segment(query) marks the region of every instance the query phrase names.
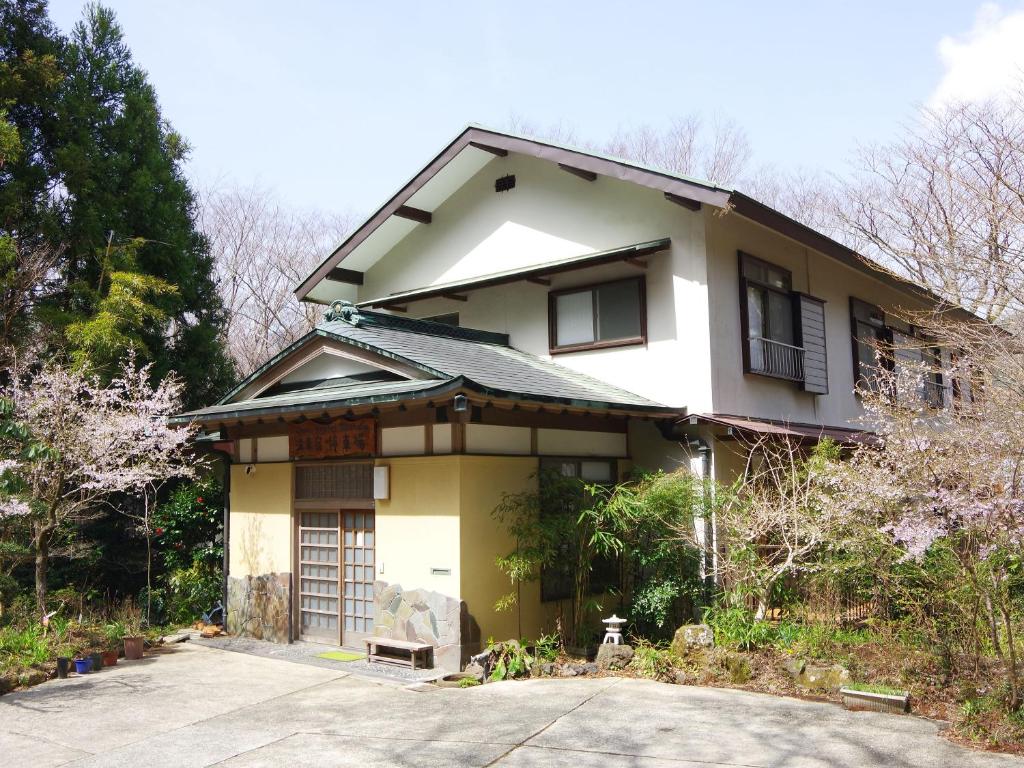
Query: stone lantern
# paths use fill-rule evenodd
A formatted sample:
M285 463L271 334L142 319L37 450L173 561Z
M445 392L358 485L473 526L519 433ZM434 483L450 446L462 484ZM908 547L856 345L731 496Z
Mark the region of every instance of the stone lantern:
M625 619L620 618L613 614L613 616L602 621L606 626L606 632L602 644L607 644L622 645L622 626L626 623Z

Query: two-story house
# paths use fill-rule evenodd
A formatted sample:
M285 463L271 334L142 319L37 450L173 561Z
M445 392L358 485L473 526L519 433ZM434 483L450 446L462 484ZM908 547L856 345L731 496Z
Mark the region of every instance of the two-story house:
M422 640L435 646L438 665L453 669L486 638L516 635L516 618L493 607L510 586L493 562L512 545L491 514L503 494L533 488L542 467L600 482L612 482L631 467L693 470L729 483L743 467L736 435L781 434L854 440L860 407L854 384L875 362L875 341L915 333L890 315L893 308L926 309L938 298L867 263L850 250L739 192L619 159L471 126L450 143L328 257L296 290L299 299L323 304L324 319L315 330L270 360L217 404L179 417L196 421L232 455L226 534L229 627L281 642L305 638L352 646L371 634ZM523 631L532 636L551 627L553 607L536 583L523 587ZM953 397L950 389L935 381L935 398Z

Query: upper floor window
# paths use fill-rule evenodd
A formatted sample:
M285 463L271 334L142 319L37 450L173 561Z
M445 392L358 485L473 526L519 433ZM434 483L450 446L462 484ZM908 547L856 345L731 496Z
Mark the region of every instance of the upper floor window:
M646 343L645 286L641 277L558 291L549 293L549 342L551 353Z
M918 395L926 402L935 407L942 407L944 400L943 378L940 370L941 356L940 349L916 329L903 321L890 317L879 307L851 297L851 326L853 334L853 356L856 385L876 391L880 388L884 372L898 373L902 370L924 367L925 372Z
M745 372L797 382L804 391L819 395L828 394L828 372L825 336L825 301L793 290L791 272L740 251L739 259L742 350Z
M745 369L750 372L799 381L803 380L803 355L796 343L791 273L747 254L740 253L742 318Z

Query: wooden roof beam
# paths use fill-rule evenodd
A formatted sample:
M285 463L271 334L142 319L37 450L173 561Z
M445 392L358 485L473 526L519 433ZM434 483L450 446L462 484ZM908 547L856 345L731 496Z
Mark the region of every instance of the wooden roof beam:
M674 194L670 192L664 192L665 199L669 201L693 211L699 211L701 208L701 203L690 198Z
M558 163L559 168L582 179L593 182L597 179L597 174L594 172L574 167L566 164Z
M363 285L364 281L364 273L359 271L337 267L335 267L327 274L326 279L334 282L338 282L356 285Z
M499 157L506 157L509 150L488 145L474 141L470 141L469 145L475 148L492 154Z
M425 224L430 224L432 221L432 213L421 209L406 205L401 205L395 211L393 215Z
M548 278L542 277L527 277L526 280L527 282L536 284L544 286L550 286L552 281Z
M443 298L449 299L462 302L468 302L468 296L463 294L450 293L448 294L442 294Z

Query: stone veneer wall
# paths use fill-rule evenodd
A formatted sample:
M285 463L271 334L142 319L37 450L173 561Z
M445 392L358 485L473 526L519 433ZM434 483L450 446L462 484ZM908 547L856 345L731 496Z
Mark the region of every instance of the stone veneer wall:
M227 630L232 634L283 643L290 642L289 624L290 610L290 585L291 577L289 573L270 573L257 576L228 577Z
M461 629L463 606L460 601L437 592L423 589L405 590L400 584L389 584L383 581L375 581L374 587L375 626L374 632L376 636L428 643L434 647L434 664L436 668L451 672L461 671L463 660Z

